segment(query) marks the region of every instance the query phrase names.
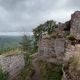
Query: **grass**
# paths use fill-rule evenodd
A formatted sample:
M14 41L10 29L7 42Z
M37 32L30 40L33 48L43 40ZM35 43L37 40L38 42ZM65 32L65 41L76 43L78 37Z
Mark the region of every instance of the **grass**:
M21 76L19 80L30 80L31 76L33 72L33 67L30 65L26 67L21 71L20 77Z
M67 40L68 39L71 41L75 41L76 40L74 36L74 35L71 34L67 36Z
M23 68L19 76L20 77L19 80L30 80L32 75L34 71L32 64L32 57L31 59L30 55L26 54L25 57L26 55L25 60L25 65L24 70Z
M61 80L62 78L62 65L57 65L51 64L41 61L39 61L40 69L41 76L41 80Z
M1 70L0 68L0 80L8 80L8 73L7 72L3 72L2 68Z

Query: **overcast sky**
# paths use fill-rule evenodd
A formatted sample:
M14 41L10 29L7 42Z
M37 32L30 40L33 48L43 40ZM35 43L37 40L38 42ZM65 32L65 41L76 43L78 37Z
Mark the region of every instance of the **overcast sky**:
M34 28L41 23L43 23L48 20L52 19L59 22L64 22L70 19L71 14L75 11L78 10L80 10L80 0L0 0L0 33L7 32L21 32L25 31L26 32L31 32L33 28Z

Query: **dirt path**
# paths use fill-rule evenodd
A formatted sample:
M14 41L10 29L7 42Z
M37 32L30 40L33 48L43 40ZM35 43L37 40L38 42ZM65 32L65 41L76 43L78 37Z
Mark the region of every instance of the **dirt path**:
M40 80L40 71L38 63L37 62L36 63L37 59L34 59L32 62L32 64L34 68L35 71L33 75L32 76L31 80Z

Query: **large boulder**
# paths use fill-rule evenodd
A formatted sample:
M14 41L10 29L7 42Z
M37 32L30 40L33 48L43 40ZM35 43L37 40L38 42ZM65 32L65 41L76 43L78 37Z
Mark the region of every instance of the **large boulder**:
M70 29L72 36L73 34L76 39L80 39L80 11L77 11L71 15L71 31Z

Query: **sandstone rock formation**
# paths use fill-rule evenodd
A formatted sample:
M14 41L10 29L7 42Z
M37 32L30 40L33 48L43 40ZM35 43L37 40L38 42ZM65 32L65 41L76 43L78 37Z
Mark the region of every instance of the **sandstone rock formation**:
M64 59L63 62L64 60L63 69L63 80L80 80L80 64L79 66L80 62L80 42L79 44L80 38L80 11L76 11L73 15L72 13L71 19L70 23L71 21L70 25L71 29L70 27L70 34L71 34L75 37L76 41L77 41L79 42L74 44L76 45L71 45L69 42L67 47L66 45L65 55Z
M80 11L76 11L75 13L71 15L71 34L72 34L77 38L75 39L80 39Z
M45 60L47 60L49 62L57 64L61 64L63 65L62 69L63 73L63 80L80 80L80 61L79 61L80 59L76 61L76 60L78 57L78 56L80 57L80 44L75 42L75 45L72 45L70 39L69 41L66 37L71 34L75 37L76 41L78 41L76 40L80 41L80 11L76 11L75 13L71 15L71 20L66 22L67 23L62 24L64 23L59 23L57 28L55 28L55 31L59 34L55 36L59 36L57 37L50 37L49 35L45 36L47 35L43 35L42 39L39 41L39 49L38 51L39 55L43 57L43 59L46 58Z
M10 54L6 55L8 54L2 55L0 55L0 66L3 70L4 71L8 72L9 74L9 76L10 80L15 77L19 74L22 68L24 68L25 63L24 59L24 55L20 53L18 54L19 53L15 54Z

